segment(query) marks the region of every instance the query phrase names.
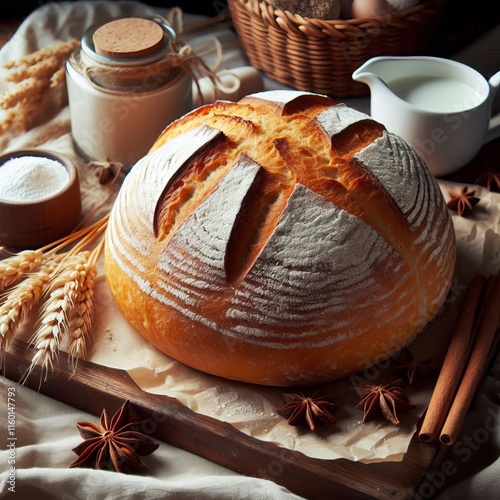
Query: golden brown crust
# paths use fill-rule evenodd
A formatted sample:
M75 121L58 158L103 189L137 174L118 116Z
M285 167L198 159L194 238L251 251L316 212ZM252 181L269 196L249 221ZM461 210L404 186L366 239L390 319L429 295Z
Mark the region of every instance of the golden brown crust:
M292 385L322 382L354 372L407 345L442 305L454 270L454 232L437 184L408 145L365 116L326 98L310 94L279 92L250 96L237 103L219 102L198 109L166 128L148 155L134 168L120 194L112 214L106 240L106 275L114 298L134 327L157 347L179 361L206 372L241 381L273 385Z

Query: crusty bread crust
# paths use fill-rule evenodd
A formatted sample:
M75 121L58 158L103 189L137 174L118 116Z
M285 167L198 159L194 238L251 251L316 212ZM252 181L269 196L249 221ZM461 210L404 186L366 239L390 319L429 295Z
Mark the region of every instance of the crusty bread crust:
M270 91L246 97L238 103L218 102L195 110L166 128L147 156L131 169L113 209L107 231L105 262L107 280L115 300L133 326L163 352L198 370L235 380L268 385L289 386L324 382L353 373L406 346L440 309L450 288L455 262L455 239L451 220L437 183L414 151L406 143L363 114L318 95L292 91Z

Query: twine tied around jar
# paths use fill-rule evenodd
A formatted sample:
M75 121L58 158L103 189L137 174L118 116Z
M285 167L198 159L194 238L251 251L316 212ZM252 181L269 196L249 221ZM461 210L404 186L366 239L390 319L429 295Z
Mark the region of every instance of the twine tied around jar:
M222 47L219 40L214 37L206 42L195 52L190 45L183 41L171 42L174 46L168 56L172 61L173 67L180 67L190 75L198 89L198 93L203 94L199 84L199 79L203 77L207 77L215 88L224 93L230 93L237 92L240 86L240 79L229 70L216 71L222 60ZM201 59L215 50L217 55L217 60L216 64L210 67ZM222 82L221 76L229 75L229 78Z
M217 71L222 61L223 55L222 43L215 37L209 38L195 50L185 41L176 37L167 36L169 50L160 58L141 64L109 64L105 61L98 60L90 56L83 50L75 50L71 56L71 65L86 77L93 86L100 90L105 89L112 92L124 92L134 94L156 90L166 85L177 77L180 71L184 71L189 75L200 92L199 78L207 77L214 87L223 92L236 92L241 84L239 78L228 70ZM172 28L175 33L183 33L183 27L182 11L174 6L171 10L168 22L162 16L154 16L158 23L164 23ZM203 58L215 52L215 63L210 66L204 62ZM223 83L221 76L225 76Z
M184 69L190 75L198 90L198 94L203 94L198 81L203 77L207 77L215 88L224 93L230 93L237 92L241 83L238 77L229 70L223 70L217 71L223 59L223 47L219 40L215 37L211 37L199 47L196 52L189 44L182 40L171 42L171 58L177 60L178 65ZM183 11L178 7L174 7L169 11L168 22L179 36L184 33ZM214 64L210 66L204 62L202 58L215 51L216 55L216 60ZM222 76L228 76L223 83Z

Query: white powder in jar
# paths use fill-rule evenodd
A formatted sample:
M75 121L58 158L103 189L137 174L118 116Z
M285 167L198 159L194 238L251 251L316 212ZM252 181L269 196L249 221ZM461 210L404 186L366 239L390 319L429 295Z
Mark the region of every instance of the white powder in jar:
M69 183L69 175L63 164L55 160L43 157L31 156L21 156L9 160L0 166L0 198L6 201L21 202L28 202L37 201L55 194L61 191Z

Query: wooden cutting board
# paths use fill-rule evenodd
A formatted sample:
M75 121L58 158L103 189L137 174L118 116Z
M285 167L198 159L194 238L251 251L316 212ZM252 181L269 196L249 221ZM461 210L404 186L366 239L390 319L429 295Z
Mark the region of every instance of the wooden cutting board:
M125 371L109 368L80 360L75 374L71 369L65 353L61 352L59 361L49 379L41 384L41 369L37 366L24 385L66 404L99 417L104 407L112 415L128 399L131 404L131 421L146 420L143 431L150 430L151 436L198 455L241 474L269 479L310 500L330 498L349 499L402 499L422 497L426 498L433 487L430 474L441 462L446 450L437 446L422 443L414 436L403 461L374 464L364 464L343 459L335 460L323 460L308 457L299 452L285 449L268 442L264 442L242 433L229 424L204 415L197 414L173 398L146 393L136 385ZM5 376L18 383L31 363L33 350L25 343L15 339L5 356Z

